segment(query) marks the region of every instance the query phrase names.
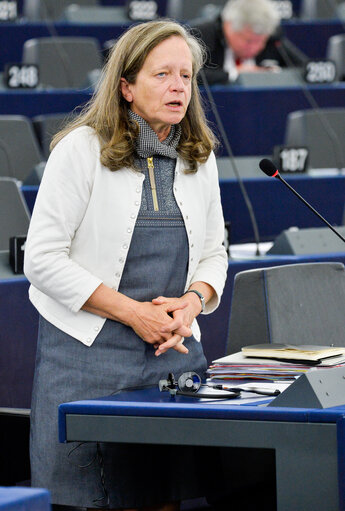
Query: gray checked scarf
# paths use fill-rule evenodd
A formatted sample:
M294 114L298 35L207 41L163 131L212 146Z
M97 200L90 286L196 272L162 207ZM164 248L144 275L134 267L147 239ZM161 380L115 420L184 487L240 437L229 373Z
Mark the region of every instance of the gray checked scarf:
M175 159L179 156L178 155L176 148L179 142L181 134L181 127L179 124L171 126L171 129L167 138L161 142L154 131L142 117L130 110L128 110L129 117L132 122L137 122L139 126L139 135L136 140L136 151L139 156L145 158L159 155Z

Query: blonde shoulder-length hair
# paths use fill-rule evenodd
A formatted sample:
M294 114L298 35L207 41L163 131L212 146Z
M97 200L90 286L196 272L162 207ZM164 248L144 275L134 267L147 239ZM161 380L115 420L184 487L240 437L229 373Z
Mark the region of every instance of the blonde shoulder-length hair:
M129 120L128 112L129 104L123 97L121 91L121 78L123 77L130 83L135 83L137 75L150 51L163 41L172 36L178 36L183 38L189 46L192 56L192 64L193 68L191 100L185 116L181 122L181 135L177 150L179 154L187 164L189 172L197 171L198 163L205 163L211 152L217 144L217 140L209 127L202 107L201 98L197 82L197 74L203 65L205 57L205 51L200 42L181 25L171 20L160 20L138 24L132 27L119 38L113 47L103 70L100 84L91 99L76 118L52 138L51 149L67 134L75 128L86 125L92 127L96 132L101 142L101 163L113 171L126 167L134 167L134 143L138 133L138 126Z

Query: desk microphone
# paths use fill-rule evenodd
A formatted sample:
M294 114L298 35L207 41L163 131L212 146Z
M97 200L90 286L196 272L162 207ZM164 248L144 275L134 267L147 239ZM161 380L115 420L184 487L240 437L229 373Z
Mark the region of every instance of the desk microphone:
M293 188L283 179L276 168L274 164L271 160L265 158L260 161L259 166L262 171L269 177L274 177L278 179L304 203L310 210L330 228L343 242L345 242L345 238L323 217Z

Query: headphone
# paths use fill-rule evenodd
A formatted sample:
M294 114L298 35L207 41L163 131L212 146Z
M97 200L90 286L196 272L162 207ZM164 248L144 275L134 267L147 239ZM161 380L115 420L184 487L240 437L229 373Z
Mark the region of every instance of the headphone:
M197 394L201 386L221 389L221 386L213 386L205 384L202 384L201 378L196 372L188 372L181 374L181 375L176 382L173 373L169 373L167 379L161 380L159 382L159 391L169 391L171 396L180 395L193 398L228 399L236 398L240 396L240 390L233 390L223 394L218 393L210 394L203 393Z
M196 398L215 399L231 399L240 397L242 392L249 392L269 397L272 396L276 396L280 394L280 390L269 390L251 387L250 389L244 388L239 386L231 387L220 384L211 385L202 383L201 378L196 372L188 372L181 374L181 375L176 382L173 373L169 373L167 379L159 381L159 391L169 391L171 396L179 395ZM201 387L208 387L214 389L226 391L226 393L197 393Z

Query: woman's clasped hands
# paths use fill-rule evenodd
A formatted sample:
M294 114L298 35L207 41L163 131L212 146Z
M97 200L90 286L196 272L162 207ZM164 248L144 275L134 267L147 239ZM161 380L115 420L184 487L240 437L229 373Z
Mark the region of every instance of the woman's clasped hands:
M133 320L132 328L144 341L153 345L156 349L155 355L158 356L164 353L169 349L172 348L181 353L187 354L188 350L183 344L184 337L189 337L192 335L191 324L200 311L200 309L193 299L189 299L185 296L178 298L171 298L160 296L149 302L138 302Z

